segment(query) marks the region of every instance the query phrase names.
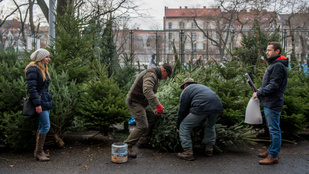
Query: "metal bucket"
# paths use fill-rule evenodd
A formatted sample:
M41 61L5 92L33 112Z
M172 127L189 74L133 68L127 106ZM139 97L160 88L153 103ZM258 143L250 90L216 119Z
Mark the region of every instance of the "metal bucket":
M128 158L128 147L126 143L118 142L112 144L112 148L111 161L115 163L123 163L127 162Z

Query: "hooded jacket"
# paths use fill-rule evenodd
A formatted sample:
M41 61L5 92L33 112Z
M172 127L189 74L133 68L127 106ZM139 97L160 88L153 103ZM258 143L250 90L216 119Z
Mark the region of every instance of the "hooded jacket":
M26 73L26 77L28 86L28 93L30 94L30 98L32 101L35 107L37 106L41 106L42 107L42 111L49 110L53 107L51 94L48 91L50 80L49 76L46 73L46 80L44 81L39 69L36 64L29 64L25 69ZM41 93L41 97L40 95Z
M198 84L187 84L186 88L183 91L180 96L180 102L178 114L177 127L178 129L182 120L190 113L201 115L206 114L219 113L223 112L223 107L222 103L220 99L215 92L214 92L208 87L204 85Z
M263 106L279 112L281 112L283 107L284 101L284 94L287 84L287 71L286 67L288 66L288 60L285 56L277 55L279 56L272 57L267 59L270 65L265 72L263 79L262 86L262 87L258 89L257 94L257 95L261 102Z

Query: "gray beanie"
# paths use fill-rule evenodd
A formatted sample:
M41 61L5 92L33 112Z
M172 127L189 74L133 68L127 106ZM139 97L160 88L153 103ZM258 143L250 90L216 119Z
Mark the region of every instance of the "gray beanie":
M36 61L40 61L44 59L46 57L50 55L49 51L48 51L45 49L41 48L32 53L30 57L32 61L33 60Z

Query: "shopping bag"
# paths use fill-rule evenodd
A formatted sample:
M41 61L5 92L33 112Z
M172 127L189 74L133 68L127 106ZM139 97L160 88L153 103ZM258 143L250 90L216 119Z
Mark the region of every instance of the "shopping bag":
M248 103L246 110L245 121L245 123L252 124L262 124L263 122L263 121L260 109L260 102L258 98L251 98L249 102Z

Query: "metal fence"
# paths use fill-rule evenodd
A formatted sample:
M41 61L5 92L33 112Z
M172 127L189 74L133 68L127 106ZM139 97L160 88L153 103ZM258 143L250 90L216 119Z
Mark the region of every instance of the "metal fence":
M126 53L132 53L135 57L135 61L139 61L141 65L147 65L153 53L157 55L157 62L161 64L164 62L173 63L175 60L175 52L183 64L191 61L195 62L198 56L201 54L203 61L206 61L210 59L214 59L218 61L222 61L225 58L229 59L233 57L227 52L233 52L235 48L241 46L241 41L243 38L242 34L251 31L249 30L245 31L235 30L228 30L222 33L215 30L210 30L204 31L210 35L211 39L205 37L203 32L198 29L191 29L186 30L164 30L166 31L158 30L124 30L118 33L116 41L119 52ZM309 52L309 29L293 29L295 42L295 47L296 57L300 60L304 55L307 59ZM292 46L292 39L289 34L291 30L287 29L280 30L281 39L281 43L287 54L291 54ZM269 34L274 33L274 30L263 30ZM225 47L221 46L225 43Z

